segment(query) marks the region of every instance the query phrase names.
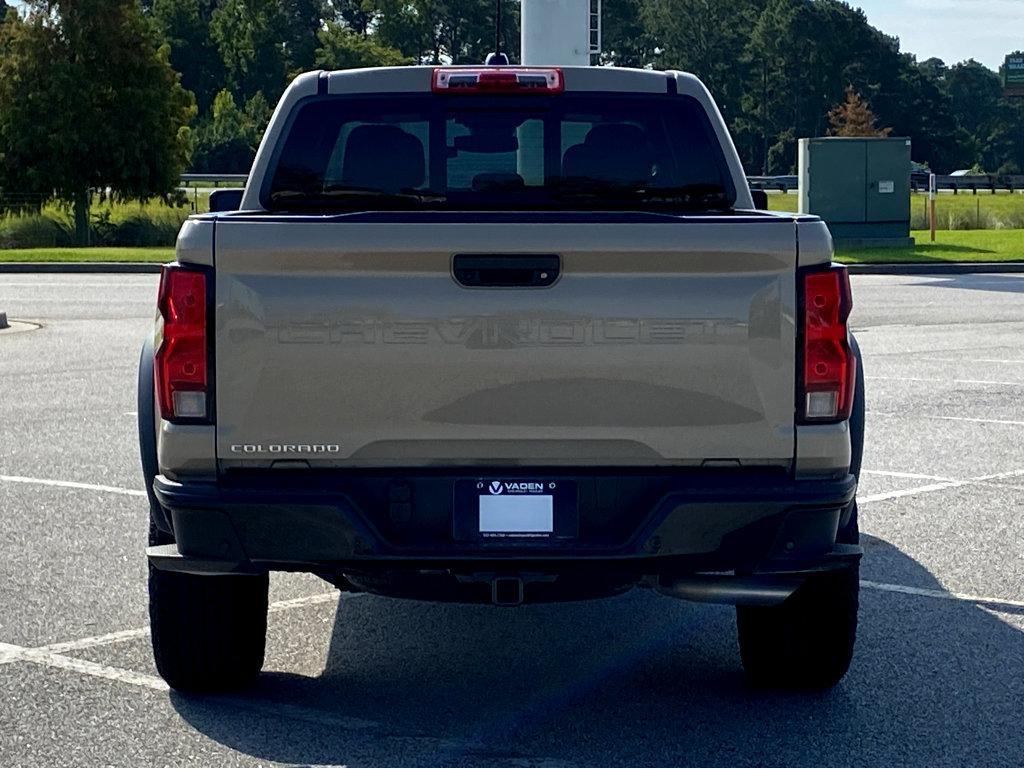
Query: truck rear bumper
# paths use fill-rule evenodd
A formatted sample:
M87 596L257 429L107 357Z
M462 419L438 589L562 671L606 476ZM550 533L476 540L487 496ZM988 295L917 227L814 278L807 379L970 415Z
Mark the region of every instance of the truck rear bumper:
M158 475L152 487L161 505L169 512L176 544L148 548L149 561L158 569L198 574L252 574L273 570L308 571L373 592L419 598L502 602L498 593L515 597L516 589L502 580L518 581L518 600L554 600L615 594L643 580L676 597L727 603L768 603L786 598L808 573L851 565L861 557L859 547L836 545L836 533L855 496L855 477L797 482L781 471L714 470L634 471L624 469L536 471L506 468L498 471L433 472L250 473L225 476L219 483L177 482ZM557 540L464 540L455 535L453 489L457 480L494 476L570 480L578 487L578 528L574 537ZM727 578L710 573L727 571L743 576Z

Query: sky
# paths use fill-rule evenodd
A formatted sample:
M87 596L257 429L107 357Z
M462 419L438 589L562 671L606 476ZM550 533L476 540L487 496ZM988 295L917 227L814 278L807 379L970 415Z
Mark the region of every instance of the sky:
M886 33L900 38L902 50L916 54L919 61L938 56L950 65L973 57L995 70L1002 64L1007 54L1024 49L1024 0L849 0L850 4L862 8L872 25Z

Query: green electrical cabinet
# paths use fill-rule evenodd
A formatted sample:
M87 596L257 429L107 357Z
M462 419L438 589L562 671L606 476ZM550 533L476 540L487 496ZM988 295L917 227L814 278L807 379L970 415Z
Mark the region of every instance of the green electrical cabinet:
M835 240L847 245L878 246L897 246L914 245L910 234L910 194L911 140L906 138L849 138L829 137L799 140L799 180L800 212L819 216L827 222Z

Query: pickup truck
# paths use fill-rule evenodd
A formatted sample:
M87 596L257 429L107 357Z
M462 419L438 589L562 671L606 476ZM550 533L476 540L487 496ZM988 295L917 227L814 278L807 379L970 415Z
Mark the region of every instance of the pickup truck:
M252 684L264 663L269 571L310 571L342 589L399 598L517 605L608 597L640 586L680 599L735 605L741 663L754 685L820 689L836 685L851 663L857 623L860 550L855 499L863 439L864 397L859 352L847 326L852 299L846 269L833 265L830 233L817 217L769 213L756 205L724 121L707 89L691 74L606 68L416 66L302 74L290 85L274 112L243 192L215 194L211 213L190 217L177 237L176 262L162 268L154 333L143 349L139 375L139 436L151 517L148 557L152 641L157 669L173 689L223 690Z

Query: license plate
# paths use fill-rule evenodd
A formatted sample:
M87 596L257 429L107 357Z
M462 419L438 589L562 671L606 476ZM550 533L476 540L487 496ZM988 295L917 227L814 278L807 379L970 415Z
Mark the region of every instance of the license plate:
M454 527L456 539L541 539L574 537L577 529L577 489L574 481L494 478L456 481L454 499Z

